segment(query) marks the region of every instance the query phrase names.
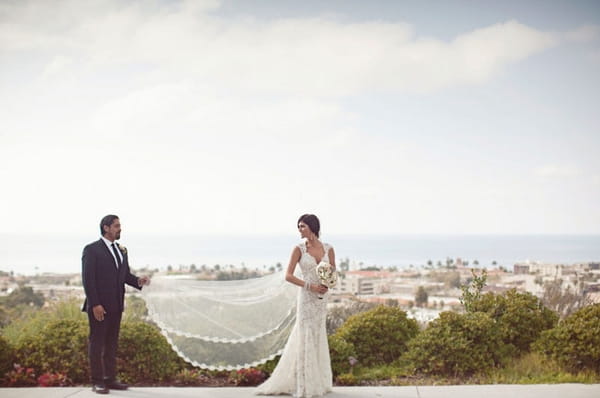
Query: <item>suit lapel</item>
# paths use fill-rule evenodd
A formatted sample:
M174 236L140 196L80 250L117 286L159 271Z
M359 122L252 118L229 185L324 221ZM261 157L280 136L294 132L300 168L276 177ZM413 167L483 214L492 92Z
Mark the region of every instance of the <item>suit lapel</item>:
M107 258L107 268L113 269L111 270L116 271L117 271L117 265L116 267L114 256L106 244L101 238L98 243L104 248L105 257Z

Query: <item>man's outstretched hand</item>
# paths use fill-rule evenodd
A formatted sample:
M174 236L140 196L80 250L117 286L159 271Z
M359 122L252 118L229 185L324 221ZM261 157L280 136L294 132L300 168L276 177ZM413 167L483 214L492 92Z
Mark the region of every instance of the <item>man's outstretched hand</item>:
M138 286L140 287L151 284L150 283L150 277L148 276L143 276L138 278Z

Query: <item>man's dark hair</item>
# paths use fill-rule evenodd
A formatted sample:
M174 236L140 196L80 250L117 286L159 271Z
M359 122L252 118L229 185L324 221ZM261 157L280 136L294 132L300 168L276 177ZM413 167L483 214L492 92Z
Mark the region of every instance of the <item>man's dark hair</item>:
M320 230L320 224L319 220L316 215L312 214L305 214L301 216L300 217L297 222L297 227L300 222L302 222L307 225L310 229L317 237L318 239Z
M119 217L115 215L108 215L104 217L103 217L100 223L100 231L102 236L106 235L105 234L105 232L103 228L105 226L110 227L115 219L118 219Z

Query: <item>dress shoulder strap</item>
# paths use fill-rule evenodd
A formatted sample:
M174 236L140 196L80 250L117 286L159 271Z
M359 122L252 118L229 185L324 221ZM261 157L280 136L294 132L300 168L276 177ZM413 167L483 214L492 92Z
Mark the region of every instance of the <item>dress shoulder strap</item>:
M301 253L301 254L305 254L307 252L306 243L304 242L302 242L295 247L298 247L300 249Z

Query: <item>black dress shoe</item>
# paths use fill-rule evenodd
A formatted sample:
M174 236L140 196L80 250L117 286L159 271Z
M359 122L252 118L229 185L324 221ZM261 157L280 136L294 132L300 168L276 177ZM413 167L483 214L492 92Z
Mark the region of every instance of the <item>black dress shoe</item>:
M120 381L114 381L110 382L106 382L106 386L108 389L121 390L127 390L129 386L128 384L119 382Z
M92 391L97 393L98 394L107 394L109 393L109 389L103 384L94 384L92 388Z

